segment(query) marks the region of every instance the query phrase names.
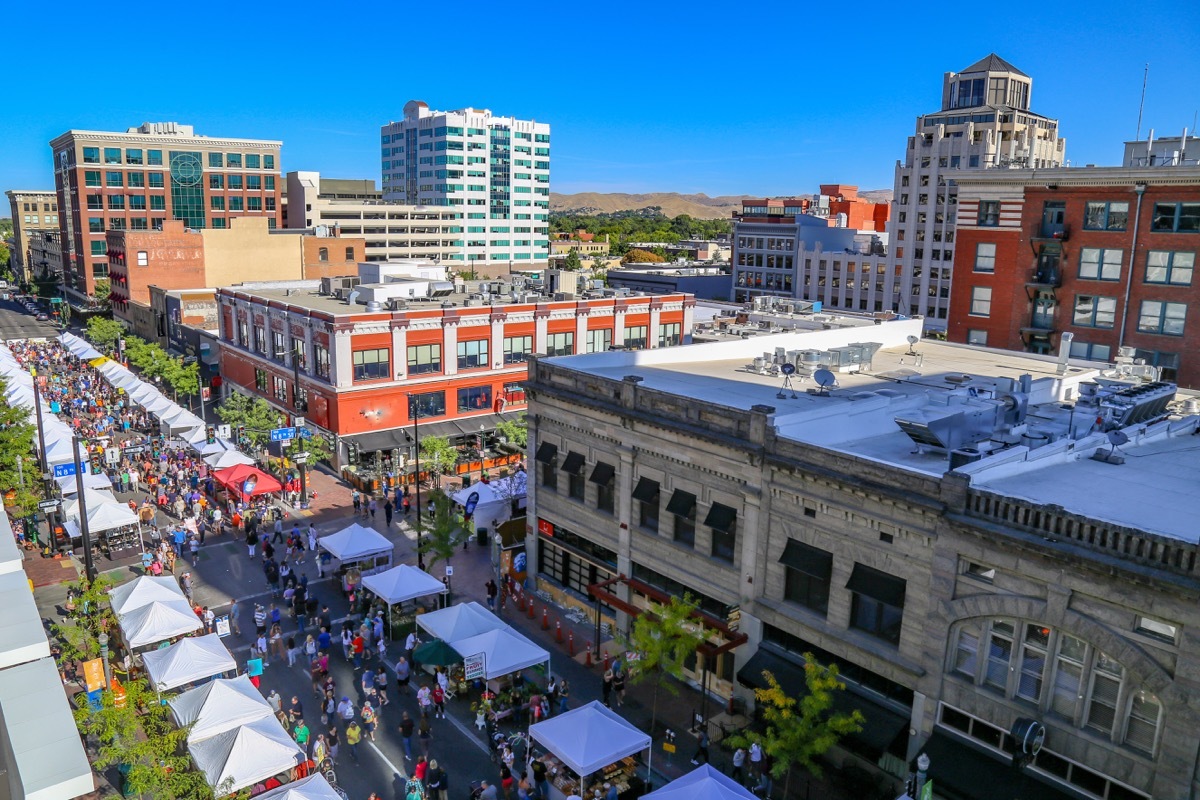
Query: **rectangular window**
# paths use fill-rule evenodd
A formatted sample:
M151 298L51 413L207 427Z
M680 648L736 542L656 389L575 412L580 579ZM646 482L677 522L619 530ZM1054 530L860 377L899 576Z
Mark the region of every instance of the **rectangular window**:
M1007 693L1008 680L1013 649L1013 628L1010 622L999 620L994 620L988 642L987 658L983 680L984 685L1005 694Z
M658 347L664 347L676 346L682 343L681 330L681 323L667 323L658 325Z
M1173 644L1177 643L1178 627L1179 626L1142 616L1137 618L1136 631L1140 634Z
M1191 233L1200 232L1200 203L1155 203L1151 229L1157 232L1184 232Z
M992 297L992 287L972 287L970 314L974 316L981 316L985 317L990 316L990 312Z
M575 451L569 451L562 465L562 470L568 474L568 497L581 502L585 499L585 489L586 483L584 475L585 458L582 454Z
M240 197L230 196L228 199L228 207L230 211L244 211L244 198Z
M674 523L673 538L676 543L692 548L695 543L696 513L697 499L695 495L689 492L677 489L673 493L667 505L667 512L673 515Z
M328 379L330 374L329 351L324 345L313 343L313 359L315 370L315 374L319 377Z
M1153 251L1148 252L1145 279L1145 283L1179 285L1191 285L1195 262L1195 252L1185 251Z
M124 184L124 176L122 172L118 171L109 171L105 173L105 186L112 188L121 188Z
M979 641L979 631L972 628L964 627L959 631L954 653L953 672L960 674L973 681L975 680L978 659Z
M1040 700L1047 660L1047 649L1049 641L1050 629L1028 623L1021 652L1021 661L1016 691L1017 697L1036 703Z
M150 209L153 210L165 211L165 197L162 195L151 195L149 199L150 201Z
M246 178L246 188L249 190L261 190L262 186L262 180L261 176L255 175L248 175Z
M224 188L224 175L220 174L209 174L209 189L219 190Z
M1125 231L1128 223L1129 209L1129 202L1087 202L1085 208L1084 229L1092 230Z
M272 331L272 351L270 356L274 359L284 363L287 352L284 332L276 331Z
M411 395L410 418L423 419L421 418L444 416L446 412L445 397L445 391L436 391Z
M129 207L130 210L138 211L142 211L146 210L146 195L142 194L133 194L128 195Z
M597 495L596 506L597 510L611 514L615 513L615 468L611 465L604 462L597 462L588 480L597 486Z
M90 210L103 210L103 195L96 195L87 195L87 208Z
M242 168L242 156L238 153L228 153L226 156L226 166L232 168Z
M1088 360L1108 362L1111 357L1111 347L1108 345L1092 344L1081 341L1077 338L1071 342L1070 353L1070 357Z
M988 339L988 331L980 329L969 329L967 333L967 344L978 346L986 346Z
M268 389L268 374L264 369L255 368L255 380L256 388L261 392L265 393Z
M547 442L542 442L536 451L535 460L541 466L541 485L545 488L557 491L558 470L557 447Z
M638 521L641 528L657 534L659 523L660 487L658 482L642 476L633 490L632 498L638 502Z
M1073 317L1073 324L1077 326L1110 329L1114 327L1116 307L1116 299L1109 297L1082 295L1076 295Z
M353 351L354 380L359 381L385 379L391 377L389 366L389 349L376 349Z
M243 179L241 175L232 174L228 176L227 184L229 190L241 190L243 187Z
M268 355L267 346L266 329L257 325L254 327L255 349L258 353Z
M713 503L705 519L705 525L710 529L711 537L711 546L710 553L712 557L731 563L735 562L736 550L736 532L737 514L736 509L719 503Z
M144 188L145 184L145 174L140 172L130 172L127 176L128 186L135 188Z
M272 383L273 395L276 400L283 401L288 401L288 387L286 379L276 376L272 376Z
M492 386L481 386L457 389L457 407L459 413L473 412L492 408L493 402Z
M103 233L105 229L103 217L89 217L89 232L94 233Z
M247 210L252 211L262 211L262 198L256 197L250 197L246 199Z
M832 554L790 538L779 561L785 568L784 599L801 605L824 616L828 609L828 600L831 586Z
M225 200L224 196L214 195L210 197L210 209L219 211L223 211L225 208Z
M263 169L271 170L275 169L275 157L272 155L263 155Z
M996 247L995 243L982 243L977 243L974 271L978 272L993 273L995 269Z
M260 169L260 156L257 154L247 154L245 157L245 165L246 169Z
M529 354L533 352L533 336L516 336L504 338L504 363L509 364L522 363L526 361Z
M489 339L479 339L477 340L461 341L457 343L457 365L459 370L486 368L490 365L488 355Z
M109 210L125 210L125 199L123 195L111 195L107 197Z
M223 155L220 153L214 153L210 152L208 155L209 168L219 168L223 167Z
M587 338L586 347L586 353L606 352L611 348L612 336L612 329L604 329L588 330L586 333Z
M978 223L979 226L995 227L999 225L1000 201L989 201L985 200L979 202Z
M148 184L150 188L164 188L164 182L165 178L163 173L159 172L150 172L148 175Z
M627 326L624 331L624 346L629 349L646 349L647 345L647 334L648 326Z
M570 355L574 354L574 332L567 332L565 333L552 333L547 335L546 356L557 356Z
M99 187L102 185L101 180L101 172L97 170L89 170L85 172L85 187Z
M435 344L421 345L408 346L407 351L408 371L410 375L415 375L442 372L441 357L441 344Z
M1174 303L1159 301L1142 301L1137 328L1141 332L1179 336L1183 336L1187 307L1186 303Z
M104 148L105 164L122 164L122 153L121 148Z
M1104 653L1098 651L1092 670L1091 690L1087 714L1086 727L1093 729L1107 735L1111 734L1117 717L1117 706L1124 669L1113 659Z
M162 150L147 150L147 164L153 166L161 166L163 162Z
M90 244L90 251L92 256L106 256L107 252L107 246L105 241L92 241Z
M902 624L906 587L906 582L902 579L864 565L856 563L847 587L852 593L851 627L863 631L894 645L899 645Z
M100 163L100 159L99 148L95 147L83 147L83 163Z
M1079 278L1084 279L1110 281L1119 281L1123 257L1123 250L1119 249L1085 248L1080 249L1080 259Z

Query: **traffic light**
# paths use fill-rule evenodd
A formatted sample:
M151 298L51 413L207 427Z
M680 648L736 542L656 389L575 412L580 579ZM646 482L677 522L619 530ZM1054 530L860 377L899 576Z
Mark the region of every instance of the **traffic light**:
M236 430L237 432L237 444L244 444L246 440L245 436L246 430L245 425L238 425Z
M353 442L347 442L347 459L352 464L357 464L359 457L359 447L357 443Z
M207 444L216 444L216 432L214 426L207 426L206 431L206 440Z

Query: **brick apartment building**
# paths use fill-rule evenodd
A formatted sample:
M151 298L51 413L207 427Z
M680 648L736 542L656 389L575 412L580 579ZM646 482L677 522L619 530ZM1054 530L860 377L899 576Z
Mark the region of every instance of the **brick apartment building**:
M1200 320L1195 319L1200 287L1192 277L1200 244L1200 166L1169 165L1149 167L1102 167L981 172L959 178L958 241L949 331L949 340L1040 353L1057 352L1069 332L1069 353L1075 358L1110 361L1130 347L1133 356L1161 369L1163 378L1190 388L1200 385Z

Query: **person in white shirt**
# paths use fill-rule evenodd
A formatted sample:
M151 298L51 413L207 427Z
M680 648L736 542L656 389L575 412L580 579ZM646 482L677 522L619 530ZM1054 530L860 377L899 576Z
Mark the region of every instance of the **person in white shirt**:
M340 717L347 723L354 719L356 711L354 704L350 700L348 696L344 696L337 707L337 711Z

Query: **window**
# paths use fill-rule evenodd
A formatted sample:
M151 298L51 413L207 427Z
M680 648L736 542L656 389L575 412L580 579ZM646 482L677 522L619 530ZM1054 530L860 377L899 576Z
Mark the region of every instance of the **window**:
M676 543L692 548L695 542L696 504L696 495L687 491L676 489L667 505L667 512L673 515L674 521L673 538Z
M658 325L658 346L663 347L676 346L682 343L681 332L681 323L667 323Z
M83 147L83 163L100 163L99 147Z
M318 258L320 262L329 262L329 253L328 248L324 247L320 247L318 251Z
M108 203L108 208L111 210L125 210L125 199L124 195L111 195L107 197Z
M568 496L581 502L584 500L586 483L583 471L585 460L583 455L575 451L569 451L562 465L562 470L568 474Z
M161 166L163 162L162 150L147 150L147 164L153 166Z
M856 562L847 587L852 593L851 616L851 626L894 645L899 645L901 631L906 588L904 580Z
M710 553L712 557L731 563L735 561L736 539L736 527L737 513L735 508L718 503L712 503L704 524L711 529L711 549Z
M612 329L604 329L588 330L586 333L587 338L586 347L586 353L605 352L611 348L612 334Z
M477 340L461 341L457 343L457 365L460 370L485 368L489 366L488 352L489 348L489 339L479 339Z
M784 600L796 603L822 615L827 614L833 554L790 538L779 561L785 567Z
M106 256L107 252L107 246L105 241L94 241L90 243L90 251L92 256Z
M329 353L328 348L322 345L313 343L313 359L316 376L328 379L330 372Z
M248 348L250 343L250 338L248 325L246 321L239 318L237 326L237 343L242 346Z
M215 195L210 197L210 210L224 211L225 207L225 197Z
M535 454L535 459L541 466L541 485L546 489L557 490L558 481L557 458L557 447L549 442L541 442Z
M658 533L659 519L660 487L658 482L646 477L640 477L638 482L632 494L632 498L638 501L638 523L644 529L654 533Z
M979 645L979 630L969 626L964 626L960 630L956 640L953 656L952 671L965 676L974 681L976 676Z
M89 170L85 172L85 187L101 187L101 172L97 170Z
M1132 748L1153 757L1162 708L1157 698L1143 689L1133 694L1125 737L1125 744Z
M230 153L226 155L226 166L232 168L242 168L242 156L238 153Z
M106 164L122 164L122 153L121 148L104 148L104 159Z
M209 167L214 168L219 168L223 167L223 157L221 153L214 153L210 152L208 155L208 159Z
M1183 336L1184 326L1187 308L1186 303L1174 303L1159 301L1142 301L1137 328L1141 332L1168 335Z
M503 344L504 348L504 364L524 363L527 359L527 356L533 352L533 336L515 336L513 337L506 337Z
M409 409L410 418L417 419L432 417L444 416L446 412L445 397L445 391L435 391L411 395Z
M267 371L264 369L254 369L254 386L261 392L267 392Z
M1084 279L1111 281L1119 281L1124 250L1118 249L1085 248L1080 250L1080 261L1079 278Z
M977 244L974 271L990 273L994 272L995 268L996 247L995 243L984 243L982 242Z
M1076 339L1072 341L1070 349L1070 357L1088 360L1108 362L1111 357L1111 348L1109 345L1091 344Z
M148 175L148 184L150 188L164 188L164 174L160 172L150 172Z
M353 247L345 247L345 261L355 261L355 252Z
M565 333L552 333L547 335L546 356L557 356L570 355L574 354L574 332L567 332Z
M1114 327L1116 304L1116 298L1085 295L1076 295L1073 318L1073 324L1078 326L1110 329Z
M995 580L996 570L977 563L969 562L966 567L965 574L978 580L988 583L992 583Z
M232 196L228 198L228 206L230 211L244 211L244 198Z
M1137 348L1134 354L1135 358L1144 360L1146 364L1156 367L1160 370L1160 379L1166 381L1176 381L1180 364L1180 357L1178 352L1167 352L1148 350Z
M130 172L127 176L128 186L136 188L144 188L145 184L145 174L140 172Z
M286 402L288 399L288 387L286 379L276 376L272 376L272 392L275 399Z
M992 296L992 287L978 287L972 287L970 314L974 316L981 316L986 317L990 315Z
M986 346L988 338L988 331L980 329L969 329L967 333L967 345Z
M1148 252L1145 279L1145 283L1183 285L1191 285L1195 261L1195 252L1169 251L1152 251Z
M1200 232L1200 203L1156 203L1154 207L1151 230L1161 232Z
M277 331L272 331L272 353L270 354L273 359L284 362L287 352L284 333Z
M271 170L275 169L275 157L272 155L263 155L263 169Z
M626 327L624 331L624 347L631 349L645 349L647 346L647 334L648 326L636 326Z
M1091 230L1125 231L1128 223L1129 209L1129 202L1088 202L1085 208L1084 229Z
M1172 644L1176 644L1178 632L1178 626L1143 616L1138 618L1135 630L1139 633Z
M410 375L442 372L441 357L441 344L436 344L408 346L407 351L408 371Z
M124 174L119 171L109 171L105 173L105 185L112 188L121 188L124 184Z
M260 156L256 154L247 154L245 157L245 165L246 169L260 169Z
M150 195L150 210L158 210L165 211L165 197L161 195Z
M1093 666L1090 696L1087 708L1086 727L1108 735L1112 733L1117 716L1117 706L1123 674L1123 669L1116 661L1106 654L1098 652Z
M219 190L224 188L224 176L220 174L209 174L209 185L210 189L215 189Z
M243 180L241 175L236 175L232 174L228 176L227 183L229 190L241 190L243 187Z
M999 201L988 201L984 200L979 202L978 224L980 226L996 227L999 223L1000 205Z
M460 389L457 391L458 409L459 413L483 410L492 408L492 386L480 386Z
M360 381L390 378L389 363L389 352L387 348L354 351L353 355L354 381Z
M611 514L615 513L615 468L611 465L604 462L597 462L589 478L589 482L595 484L597 488L596 510Z
M137 251L136 258L136 265L142 267L148 266L148 251Z

